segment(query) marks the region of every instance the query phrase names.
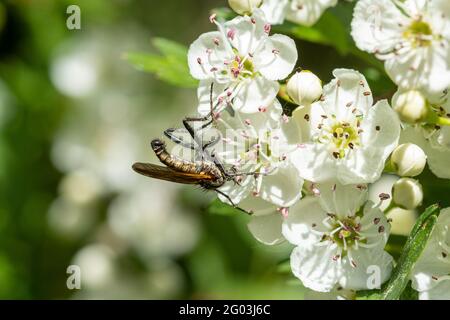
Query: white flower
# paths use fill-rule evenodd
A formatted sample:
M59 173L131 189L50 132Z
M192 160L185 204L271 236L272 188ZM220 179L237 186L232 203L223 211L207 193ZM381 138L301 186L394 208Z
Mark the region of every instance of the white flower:
M450 150L450 102L448 88L439 94L427 95L414 90L406 92L400 89L394 95L392 99L392 103L395 109L400 108L400 117L406 122L410 124L416 124L417 127L420 128L423 135L429 142L433 148L445 150ZM402 112L405 115L402 117Z
M311 26L317 22L325 10L336 5L338 0L265 0L261 8L266 15L268 21L274 24L282 24L285 19L286 19L292 22L307 26Z
M442 91L450 85L450 7L447 0L407 0L403 2L387 0L361 0L356 3L352 25L352 35L357 45L360 49L374 54L380 59L385 61L385 69L394 82L402 89L422 89L428 93L434 93Z
M412 287L419 292L419 298L423 300L450 300L450 234L449 230L450 226L450 207L442 210L431 236L424 251L421 255L412 272Z
M262 6L260 7L261 9L264 13L269 23L274 24L282 24L285 20L288 7L288 3L289 4L291 0L264 0Z
M282 233L287 240L296 246L291 255L291 267L295 276L299 278L306 287L321 292L330 292L337 284L345 289L360 290L369 288L370 268L378 268L380 279L379 286L388 279L392 268L392 257L383 250L388 238L390 227L382 211L370 201L365 202L367 194L365 185L357 186L353 185L345 186L339 185L325 184L318 186L321 196L304 198L291 208L288 215L283 224Z
M301 105L306 105L311 103L317 100L321 97L323 91L322 84L321 80L313 73L304 69L303 71L295 73L287 82L287 92L290 97L296 104Z
M257 240L266 245L274 245L282 243L285 239L282 233L282 225L284 217L288 215L289 209L285 207L280 207L273 204L260 198L248 197L238 205L243 209L251 213L251 217L248 226L249 231Z
M425 127L424 133L426 138L430 140L431 145L435 148L446 150L450 150L450 126L448 125L443 126L439 125L434 125L430 127ZM437 98L435 104L432 96L430 99L432 103L431 106L437 116L441 117L445 119L450 120L450 101L448 92L448 89Z
M259 107L271 103L278 93L279 85L276 81L286 78L294 68L298 55L294 40L284 35L276 34L269 36L271 26L266 21L261 10L255 10L253 16L238 17L222 25L212 18L218 27L219 31L204 33L190 47L188 54L188 61L191 74L195 78L201 80L200 90L204 91L205 85L208 89L212 80L217 84L215 88L220 94L214 104L220 102L224 109L229 103L237 110L248 113L257 112Z
M300 198L303 182L297 170L290 160L290 154L298 148L296 142L296 129L295 124L291 123L287 117L282 115L282 107L276 98L272 104L260 109L258 113L247 114L238 112L223 112L216 121L217 128L222 134L222 143L214 147L218 158L225 164L233 167L237 173L243 173L238 184L234 182L229 182L219 189L230 197L234 204L238 204L247 197L263 199L279 207L288 207L294 204ZM218 195L225 202L225 197Z
M398 113L401 120L407 123L413 124L425 121L428 113L428 104L426 99L423 94L419 91L415 90L410 90L403 92L398 90L394 95L392 99L392 103L394 110Z
M421 184L417 180L410 178L402 178L394 183L392 192L393 198L394 203L402 208L411 210L417 208L422 204L423 198L423 192Z
M311 113L303 117L310 122L310 141L292 155L292 159L304 179L316 182L322 182L336 179L345 184L371 183L377 180L381 175L386 159L397 145L400 132L400 123L396 114L385 100L379 101L373 106L373 99L372 94L364 76L357 71L345 69L336 69L333 73L336 78L324 87L324 93L321 99L311 105Z
M287 19L289 21L307 26L311 26L317 22L325 10L336 5L338 0L292 0L288 8L287 13Z
M433 137L429 137L428 140L424 135L424 129L421 127L411 127L406 128L402 130L400 143L409 143L407 142L415 143L423 149L427 156L427 162L431 171L439 178L450 179L450 149L440 147L436 147L432 141L431 141Z
M396 173L400 176L407 176L412 177L420 175L424 169L426 162L426 154L420 147L415 144L411 143L406 143L398 146L393 152L391 156L391 164Z

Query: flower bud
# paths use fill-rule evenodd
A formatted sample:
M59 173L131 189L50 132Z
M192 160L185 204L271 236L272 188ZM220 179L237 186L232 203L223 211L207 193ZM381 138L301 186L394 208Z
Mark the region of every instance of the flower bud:
M408 123L413 124L425 121L428 111L428 104L426 99L420 91L413 90L395 94L393 100L393 105L394 109L398 114L402 121Z
M409 235L415 223L417 218L417 214L416 210L406 210L401 208L395 207L388 211L386 217L391 220L391 231L390 229L391 234L407 236Z
M392 192L393 196L393 200L395 204L404 209L412 210L416 208L422 204L423 196L422 186L417 180L409 178L401 178L394 184Z
M251 14L253 10L261 5L262 1L263 0L228 0L229 6L237 13L241 15L247 14Z
M413 177L421 174L426 164L426 160L427 158L423 150L418 146L414 144L410 143L404 143L406 144L399 145L393 152L391 156L391 164L394 169L396 174L403 177Z
M301 105L310 104L315 101L319 99L323 92L321 80L313 73L309 71L303 70L305 71L298 72L291 77L287 83L287 92L290 97L296 104Z

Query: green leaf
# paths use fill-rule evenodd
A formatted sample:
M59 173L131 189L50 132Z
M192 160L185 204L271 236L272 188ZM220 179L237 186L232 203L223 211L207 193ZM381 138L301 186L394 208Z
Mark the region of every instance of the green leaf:
M398 235L390 235L388 244L386 245L385 250L395 258L393 259L397 259L400 257L402 250L403 249L408 238L406 236Z
M163 54L167 57L173 57L179 60L183 60L183 61L187 59L187 49L185 46L170 40L163 38L155 38L152 40L152 44Z
M434 215L439 215L439 209L440 211L439 205L435 204L427 208L418 218L411 232L411 235L415 235L417 233L427 220L430 217ZM408 242L410 242L409 239ZM409 243L405 244L408 245L408 244Z
M419 217L404 247L403 251L400 257L389 281L381 293L381 299L388 300L392 300L399 299L407 286L409 281L411 272L414 266L424 249L436 223L439 212L439 208L436 204L426 209L424 213Z
M400 297L400 300L418 300L418 291L414 290L411 286L411 281L409 281L407 285L407 286L403 292Z
M230 205L224 203L218 199L214 199L207 208L207 212L211 214L220 215L229 215L227 216L241 214L243 213L243 211Z
M356 300L380 300L381 298L381 290L377 289L375 290L362 290L357 292L356 295Z
M155 47L160 51L161 55L135 52L133 53L126 53L124 58L134 66L138 70L155 74L159 79L175 86L187 88L196 88L199 82L191 77L187 61L187 49L185 46L169 40L161 38L155 38L152 42Z

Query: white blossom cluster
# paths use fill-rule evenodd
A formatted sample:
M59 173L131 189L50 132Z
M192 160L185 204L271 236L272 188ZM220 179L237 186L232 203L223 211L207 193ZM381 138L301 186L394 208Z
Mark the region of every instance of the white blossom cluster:
M416 143L426 152L430 168L437 177L450 179L450 168L448 164L450 160L450 103L447 90L450 86L450 2L446 0L409 0L403 1L381 0L361 0L356 4L352 26L352 35L358 47L362 50L372 53L384 62L386 71L394 83L398 85L398 90L393 99L393 105L405 123L406 129L402 135L402 141Z
M287 241L294 246L290 260L292 272L306 287L318 292L354 291L378 288L390 278L394 259L385 249L392 225L385 215L383 201L389 201L391 190L381 193L376 201L369 200L368 191L384 172L394 173L401 178L393 186L391 205L405 209L414 209L421 205L423 198L422 187L415 177L421 174L428 160L431 169L438 177L450 179L450 103L447 90L450 86L450 2L445 0L361 0L356 3L352 25L352 35L358 48L371 53L385 62L386 72L399 88L391 101L375 99L364 75L356 70L338 68L333 71L333 79L323 86L319 78L309 71L294 72L295 65L301 64L294 40L285 35L271 33L271 24L282 23L285 19L306 25L314 24L326 8L336 5L338 1L277 0L260 1L229 1L231 7L242 16L221 23L214 14L210 19L218 29L200 36L189 48L188 58L191 75L200 81L198 92L200 115L212 114L213 125L221 134L221 143L214 147L220 160L241 174L238 181L229 182L220 188L222 201L236 205L250 213L249 231L262 243L272 245ZM426 261L417 265L412 278L414 289L419 290L421 298L437 298L443 291L448 295L450 283L448 216L444 210L432 239L424 254ZM286 115L277 95L298 106L290 116ZM375 267L378 280L371 283L370 272Z

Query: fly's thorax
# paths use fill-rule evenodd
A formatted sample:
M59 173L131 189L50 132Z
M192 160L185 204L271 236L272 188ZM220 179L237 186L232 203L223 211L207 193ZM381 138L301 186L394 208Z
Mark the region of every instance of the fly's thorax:
M225 179L224 175L222 172L216 164L209 161L202 161L198 167L199 171L197 172L203 172L201 173L207 174L215 178L215 180L220 181L218 180L224 181ZM222 184L224 183L223 181Z

